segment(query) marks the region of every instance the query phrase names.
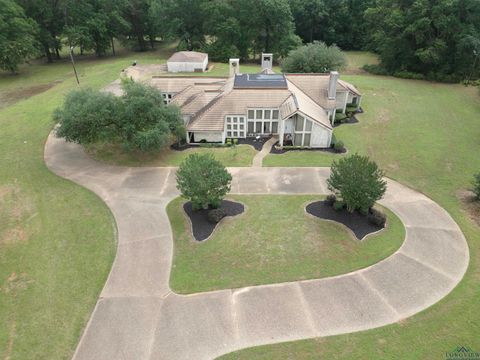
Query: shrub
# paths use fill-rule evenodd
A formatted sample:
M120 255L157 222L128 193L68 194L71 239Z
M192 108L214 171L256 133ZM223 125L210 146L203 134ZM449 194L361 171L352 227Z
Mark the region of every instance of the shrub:
M335 123L340 123L347 118L347 115L342 113L336 113L335 116Z
M380 227L384 227L386 223L386 217L385 213L379 210L374 208L370 208L368 212L367 218L370 223L376 226Z
M233 144L236 145L238 145L238 138L234 138L233 140Z
M336 142L335 141L334 148L335 152L337 153L341 153L345 151L345 147L343 142L340 140Z
M330 178L327 181L328 188L338 197L342 199L345 203L348 211L352 212L357 209L365 212L374 205L374 202L382 198L386 190L386 182L383 180L384 172L378 168L377 164L365 156L356 154L342 158L332 163Z
M283 72L300 73L322 73L334 70L340 70L346 67L347 62L345 54L335 45L328 46L322 42L313 42L291 51L281 64Z
M474 175L473 183L473 187L472 191L473 191L478 201L479 199L480 201L480 172Z
M227 215L225 210L221 208L215 208L217 209L213 209L209 210L207 217L208 221L212 223L217 223L221 221Z
M362 68L366 71L373 74L378 75L380 75L387 76L392 74L386 69L380 65L376 64L364 64Z
M177 188L180 190L183 197L189 199L192 203L193 210L204 209L210 207L215 208L219 207L224 197L230 190L230 185L232 178L230 174L222 164L210 153L202 154L195 153L188 156L181 164L176 174L177 182Z
M333 205L337 200L336 196L334 194L330 194L326 197L325 202L326 204L330 206L334 206Z
M341 201L336 201L333 203L333 207L335 211L340 211L340 210L344 209L345 205L345 202Z

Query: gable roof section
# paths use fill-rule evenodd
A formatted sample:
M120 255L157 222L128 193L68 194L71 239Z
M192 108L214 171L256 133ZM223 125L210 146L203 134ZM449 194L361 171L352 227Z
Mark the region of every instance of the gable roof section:
M202 62L206 59L208 55L205 53L198 52L194 51L181 51L173 54L167 61L168 62Z
M295 106L295 110L302 113L309 118L317 122L321 125L329 129L332 129L332 126L328 118L328 115L325 109L323 108L315 102L295 85L288 81L288 87L292 94L293 102L282 104L282 107L287 107L288 105L289 110L281 110L285 113L291 112L286 116L290 116L294 113L292 107Z
M192 120L186 128L190 131L224 131L224 120L226 115L246 115L249 108L279 108L281 105L291 94L287 89L280 89L268 91L256 89L233 89L212 101L213 104L206 109L197 114Z

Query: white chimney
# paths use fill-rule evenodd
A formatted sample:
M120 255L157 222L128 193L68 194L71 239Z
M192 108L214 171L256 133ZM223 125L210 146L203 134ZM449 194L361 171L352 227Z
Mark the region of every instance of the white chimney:
M262 53L262 61L261 66L262 70L268 69L272 71L273 55L272 53Z
M335 100L336 98L336 94L337 82L339 78L339 73L336 71L331 71L330 73L328 89L328 99L331 100Z
M240 67L238 58L232 58L230 59L229 60L229 76L232 77L239 73Z

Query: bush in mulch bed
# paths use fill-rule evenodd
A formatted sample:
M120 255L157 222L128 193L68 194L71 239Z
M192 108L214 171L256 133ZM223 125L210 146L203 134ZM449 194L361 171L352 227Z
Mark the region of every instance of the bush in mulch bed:
M337 154L340 153L346 153L347 149L343 146L341 150L337 151L334 147L326 148L309 148L294 146L284 146L283 148L279 148L279 142L276 142L272 147L270 151L271 154L283 154L289 151L309 151L324 152Z
M321 219L336 221L348 227L355 235L358 240L362 240L365 236L378 231L385 227L386 217L384 213L379 210L372 208L367 216L357 211L351 213L347 211L343 203L340 201L331 202L332 198L327 200L314 202L307 205L306 208L306 212Z
M244 212L244 206L243 204L227 200L223 200L219 208L215 209L203 209L194 211L192 208L192 204L190 201L185 203L183 206L185 212L189 218L192 225L192 230L195 240L200 241L206 240L213 232L222 218L229 216L235 216Z
M333 127L337 127L343 124L354 124L359 123L359 120L354 116L356 115L351 115L353 116L348 116L343 119L334 122L334 123Z

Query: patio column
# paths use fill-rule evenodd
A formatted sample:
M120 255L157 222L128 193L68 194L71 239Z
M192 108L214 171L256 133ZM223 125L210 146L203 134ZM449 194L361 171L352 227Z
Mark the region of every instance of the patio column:
M279 125L280 125L279 134L279 143L280 147L283 147L284 134L285 128L285 124L284 119L281 119Z

